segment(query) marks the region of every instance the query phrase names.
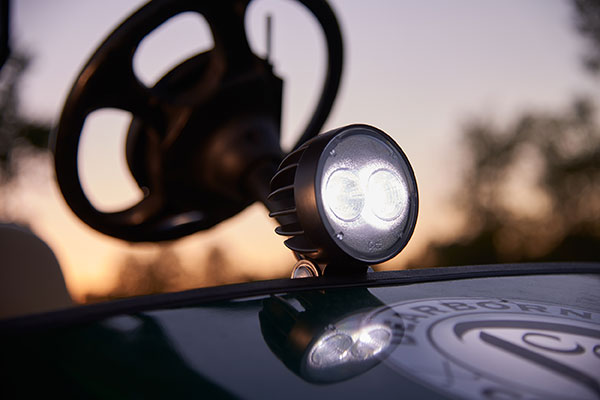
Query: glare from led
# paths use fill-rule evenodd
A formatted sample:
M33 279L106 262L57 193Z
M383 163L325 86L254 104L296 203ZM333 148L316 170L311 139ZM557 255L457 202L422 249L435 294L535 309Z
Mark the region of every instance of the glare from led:
M338 364L346 355L353 343L351 336L343 333L336 333L321 340L315 348L311 356L311 360L314 366L321 367L325 367Z
M397 219L402 213L407 206L408 198L408 194L405 186L398 176L391 171L386 169L379 169L371 174L369 178L367 189L368 204L372 212L379 218L386 221L391 221Z
M334 171L329 177L326 184L324 199L326 204L336 217L344 221L352 221L356 219L360 216L364 206L365 201L365 197L357 175L348 169L341 168Z
M339 328L318 340L315 345L310 355L310 359L311 365L315 368L326 368L349 362L353 362L366 360L375 357L391 344L392 334L391 329L386 325L367 325L361 328Z
M352 353L355 358L362 359L366 359L375 356L390 344L392 334L388 327L376 327L378 328L366 330L360 333L352 349Z

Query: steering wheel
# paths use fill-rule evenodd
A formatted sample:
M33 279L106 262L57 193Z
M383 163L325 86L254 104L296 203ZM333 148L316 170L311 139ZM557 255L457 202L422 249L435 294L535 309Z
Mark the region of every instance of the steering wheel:
M276 166L284 156L279 144L280 130L282 81L274 75L271 64L252 53L244 30L244 16L250 0L154 0L142 7L117 27L97 49L77 78L65 103L53 140L52 147L58 184L67 203L76 215L92 228L111 236L133 242L170 240L210 227L234 215L258 199L247 190L248 180L253 171L267 164ZM78 147L84 123L89 114L102 108L114 108L130 112L133 117L127 136L126 153L129 168L144 194L143 199L130 208L116 212L103 212L94 207L84 192L77 167ZM133 58L139 44L147 35L174 16L184 12L200 13L206 19L213 35L214 47L183 62L171 70L152 87L146 87L133 72ZM342 37L334 12L324 0L297 0L308 9L321 25L327 44L327 71L319 101L312 117L299 138L295 148L318 133L331 109L340 83L343 59Z

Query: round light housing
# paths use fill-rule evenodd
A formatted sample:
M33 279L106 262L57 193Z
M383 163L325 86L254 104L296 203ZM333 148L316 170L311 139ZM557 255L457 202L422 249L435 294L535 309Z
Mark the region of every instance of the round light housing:
M271 181L271 216L277 218L281 224L275 231L280 234L292 237L284 242L293 251L321 263L352 264L371 264L383 262L393 257L403 249L413 233L418 211L418 197L416 180L408 159L393 139L379 129L366 125L350 125L320 135L309 141L285 158Z

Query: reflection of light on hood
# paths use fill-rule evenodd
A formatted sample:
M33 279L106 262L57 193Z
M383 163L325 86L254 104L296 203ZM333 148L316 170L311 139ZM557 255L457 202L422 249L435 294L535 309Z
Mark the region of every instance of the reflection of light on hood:
M341 331L336 328L320 338L315 344L310 353L308 361L311 367L316 368L327 368L342 363L355 361L366 360L377 355L389 345L392 337L391 328L380 324L376 324L371 326L366 326L356 330L347 330Z
M386 326L381 326L361 332L354 349L353 355L365 359L374 356L378 354L389 345L392 337L392 333L390 328Z
M329 325L321 335L311 345L304 360L303 367L305 373L314 379L322 382L338 380L363 372L373 367L393 349L398 341L393 340L395 336L392 324L388 321L375 321L365 318L364 314L356 314L338 322L334 325Z

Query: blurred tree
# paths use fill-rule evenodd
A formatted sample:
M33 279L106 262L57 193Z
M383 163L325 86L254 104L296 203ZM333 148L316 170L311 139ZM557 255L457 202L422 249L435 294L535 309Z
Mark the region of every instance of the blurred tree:
M578 30L588 42L589 46L589 51L584 58L584 65L593 73L600 75L600 0L574 0L574 4L576 12L576 25Z
M131 255L125 256L118 267L118 273L117 282L113 289L105 294L99 295L89 294L84 301L87 303L143 295L161 293L172 291L179 290L186 275L175 252L167 246L161 246L159 252L153 257L147 258Z
M600 129L595 118L595 110L589 100L577 100L565 114L559 115L536 113L525 114L505 130L497 128L483 122L472 122L465 131L464 137L467 150L467 169L457 196L460 209L464 217L465 224L458 240L450 243L434 243L430 245L424 262L429 265L448 265L551 260L600 260L600 154Z
M227 255L226 246L214 245L207 249L206 257L198 263L197 268L190 270L183 268L179 259L171 244L159 244L157 253L153 256L147 257L131 254L123 257L118 266L116 283L111 289L104 293L89 293L85 296L84 303L91 303L135 296L171 292L204 287L251 281L260 279L261 268L246 263L243 272L236 268Z
M0 71L0 184L5 184L15 176L19 157L36 152L48 152L47 146L50 129L50 125L43 122L32 121L19 113L18 91L23 74L29 64L29 57L17 53L13 53L4 66Z
M546 113L526 113L505 129L492 126L484 121L473 121L467 125L464 134L467 168L457 195L459 211L464 218L464 225L456 240L449 242L432 242L418 262L413 262L413 266L479 264L505 262L550 261L600 261L600 131L593 102L588 99L576 99L566 112L554 115ZM573 0L576 28L588 42L588 52L584 58L584 67L595 76L600 75L600 0Z

